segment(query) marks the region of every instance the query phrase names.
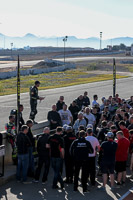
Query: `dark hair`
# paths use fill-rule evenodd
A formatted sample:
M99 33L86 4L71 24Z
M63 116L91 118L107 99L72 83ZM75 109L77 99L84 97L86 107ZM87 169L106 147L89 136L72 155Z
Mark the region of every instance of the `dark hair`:
M58 126L56 129L56 132L62 132L62 127Z
M80 125L79 128L80 132L82 130L86 130L85 129L84 125Z
M124 116L128 118L126 119L129 119L129 114L128 113L124 113Z
M133 134L133 130L132 128L129 132L131 135Z
M115 125L112 125L111 128L113 130L117 129Z
M20 107L23 107L23 104L20 104Z
M124 135L122 131L119 131L115 134L120 134L122 137Z
M93 99L94 99L98 97L97 95L93 95Z
M93 129L92 128L88 128L87 131L88 135L89 134L93 133Z
M9 118L9 120L15 117L12 115L10 115Z
M107 126L107 121L103 120L102 122L102 126L105 127Z
M86 136L86 132L83 130L82 130L79 132L80 136L81 137L82 137Z
M21 128L22 132L27 129L28 129L28 126L27 125L23 125Z
M40 84L40 82L39 81L35 81L35 85Z
M26 125L28 125L34 122L32 121L34 120L29 119L28 121L27 119Z
M126 126L125 122L123 120L119 122L119 126L122 126L120 125L125 126Z

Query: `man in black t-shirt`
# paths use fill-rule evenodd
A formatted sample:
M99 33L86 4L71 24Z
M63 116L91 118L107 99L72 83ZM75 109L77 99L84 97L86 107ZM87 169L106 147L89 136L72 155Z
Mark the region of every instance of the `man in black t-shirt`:
M40 175L43 164L44 164L44 171L42 179L42 184L43 184L47 181L48 171L49 173L50 161L50 151L47 147L46 149L46 144L47 144L50 132L50 129L47 127L45 127L43 133L44 133L43 135L39 137L37 145L37 150L39 159L38 162L38 166L35 173L35 178L34 182L36 182L36 184L39 180Z
M56 129L56 133L53 135L49 137L48 142L46 146L46 147L51 149L51 153L52 167L54 171L54 175L53 184L52 188L54 189L58 188L57 183L60 182L62 190L64 188L64 184L63 180L61 176L62 163L64 158L64 142L62 136L61 138L62 131L62 127L57 127Z
M112 132L108 132L107 135L107 141L106 141L101 144L102 158L101 164L101 168L103 175L103 188L105 191L105 187L107 183L107 177L108 171L110 175L111 185L112 190L114 186L114 177L115 161L115 155L117 148L117 143L113 141L114 134Z
M50 123L50 128L51 130L55 129L59 126L61 125L61 118L59 114L56 109L57 109L56 105L52 105L52 110L48 112L47 118Z

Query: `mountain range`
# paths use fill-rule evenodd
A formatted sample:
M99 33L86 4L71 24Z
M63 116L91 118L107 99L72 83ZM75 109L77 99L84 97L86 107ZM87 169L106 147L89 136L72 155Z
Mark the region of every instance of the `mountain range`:
M63 47L64 45L63 38L65 37L55 37L57 36L51 37L39 37L30 33L29 33L22 37L13 37L4 35L0 33L0 48L7 49L7 48L11 49L11 43L13 43L12 46L12 48L23 48L28 46L32 47L41 46L48 46L59 47ZM95 37L85 38L87 39L81 39L74 36L68 36L67 42L65 43L66 47L89 47L97 49L99 49L100 43L100 39ZM118 45L122 43L126 45L127 46L131 46L129 45L133 44L133 38L131 37L117 37L119 38L115 38L104 40L102 40L102 48L106 48L108 44L109 45Z

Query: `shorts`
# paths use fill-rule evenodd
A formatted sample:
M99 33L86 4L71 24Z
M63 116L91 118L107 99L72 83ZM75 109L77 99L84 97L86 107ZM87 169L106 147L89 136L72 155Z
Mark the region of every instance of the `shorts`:
M117 173L120 172L126 171L126 161L116 161L115 168L115 169Z
M106 173L113 174L114 174L115 164L115 162L106 162L102 161L101 166L101 172L104 174L108 174Z

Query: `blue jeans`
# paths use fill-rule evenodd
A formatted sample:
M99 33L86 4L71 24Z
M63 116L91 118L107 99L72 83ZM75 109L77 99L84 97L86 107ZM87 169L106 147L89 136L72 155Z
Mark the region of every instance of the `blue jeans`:
M27 148L29 149L29 170L32 172L34 172L34 157L32 153L33 153L33 147L32 147Z
M62 188L63 186L64 188L63 178L62 180L61 173L62 165L63 161L62 158L53 158L51 159L52 161L52 167L54 171L53 188L54 187L58 186L57 185L57 182L60 182Z
M22 180L24 183L27 179L27 174L29 162L29 154L21 154L23 155L18 154L18 160L17 171L16 176L17 180L21 180L21 170L22 172Z

